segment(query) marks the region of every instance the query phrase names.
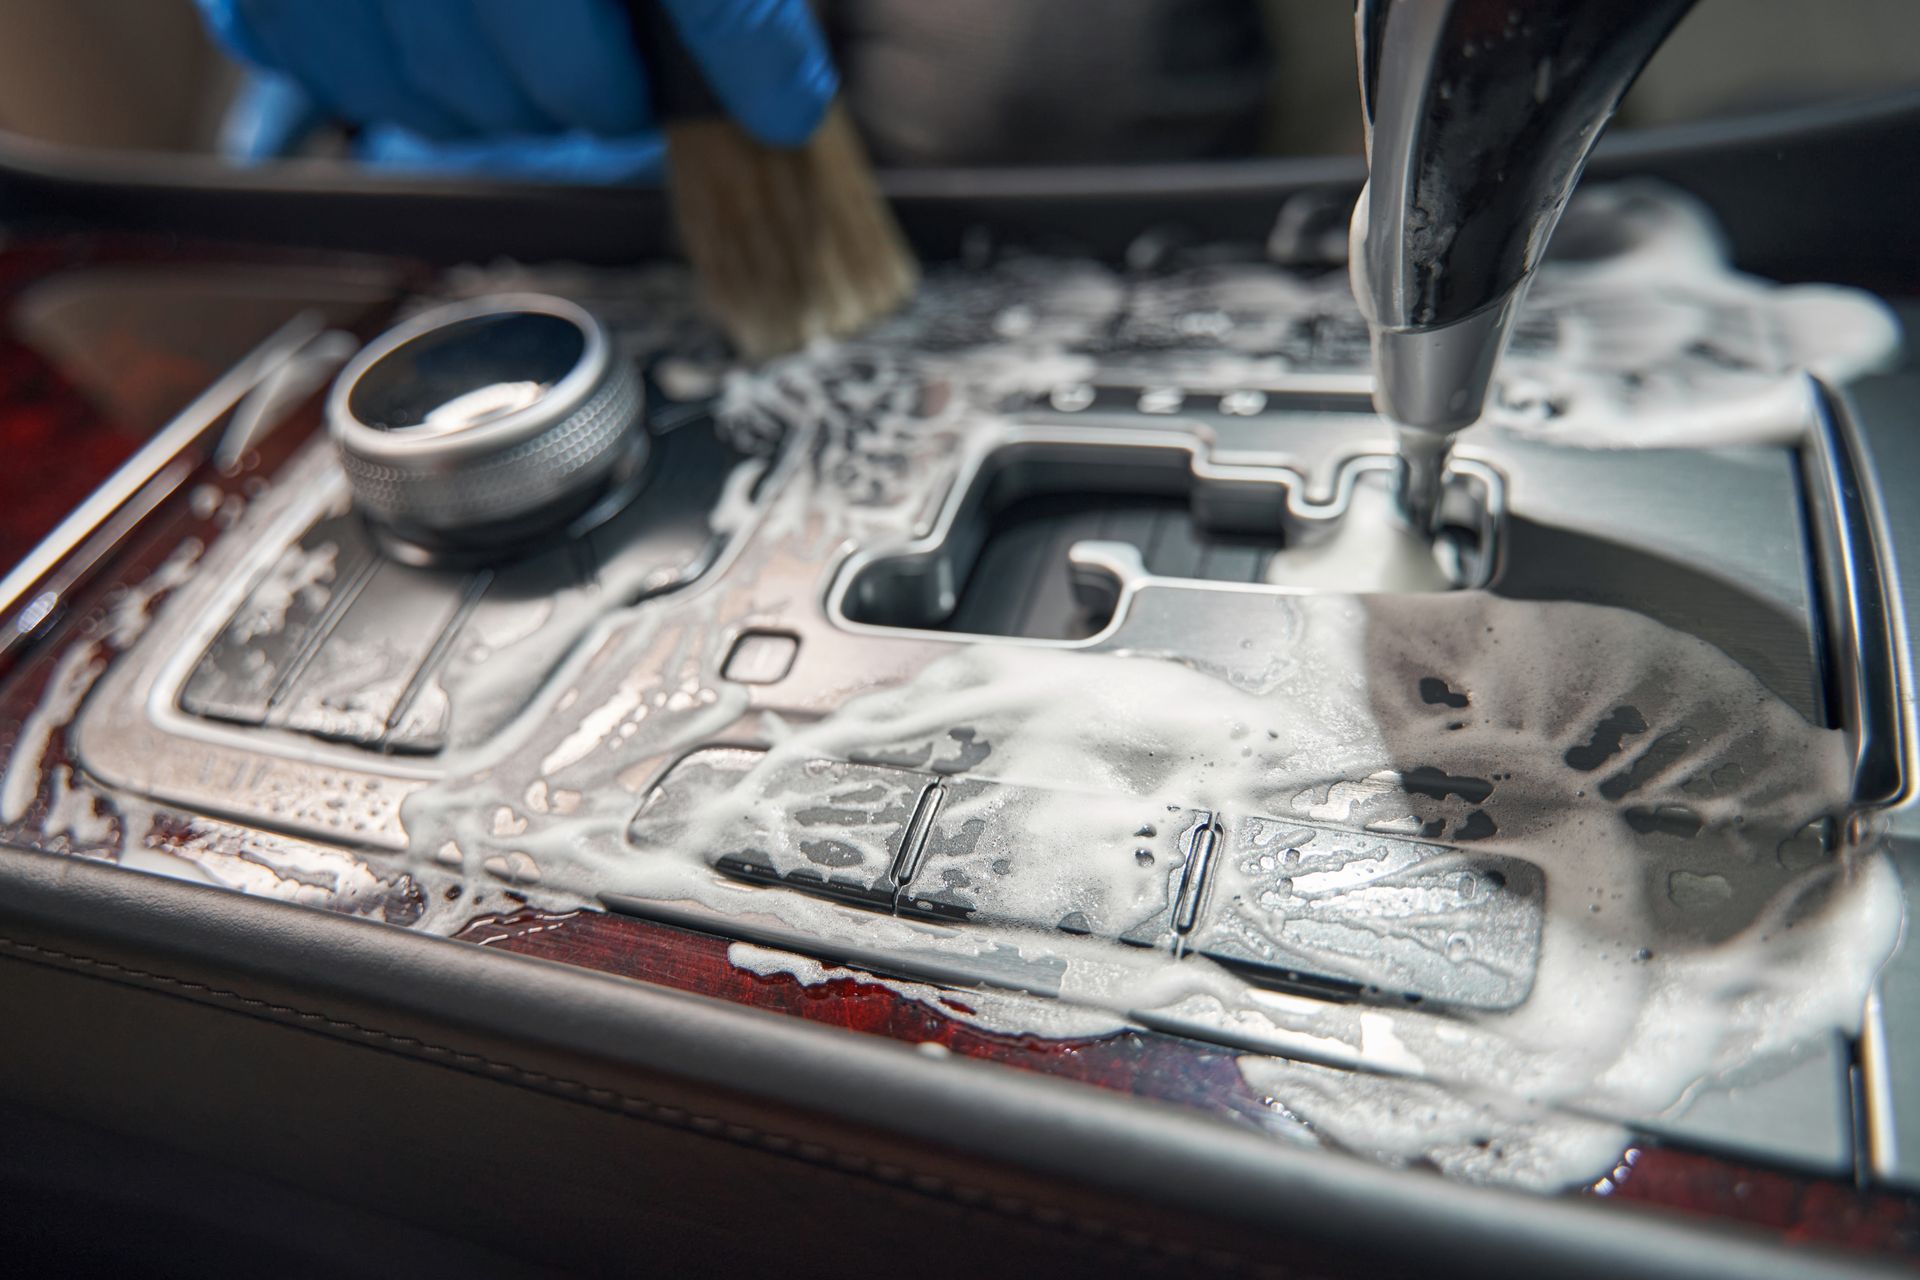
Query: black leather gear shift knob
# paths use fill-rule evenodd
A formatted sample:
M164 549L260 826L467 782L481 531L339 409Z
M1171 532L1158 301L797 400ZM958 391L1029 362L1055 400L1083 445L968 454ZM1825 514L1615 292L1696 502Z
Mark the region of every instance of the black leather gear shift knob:
M1351 266L1356 297L1373 330L1377 408L1399 424L1441 434L1456 431L1478 419L1515 307L1601 130L1642 68L1694 0L1357 0L1356 13L1363 105L1368 124L1369 182L1354 215Z

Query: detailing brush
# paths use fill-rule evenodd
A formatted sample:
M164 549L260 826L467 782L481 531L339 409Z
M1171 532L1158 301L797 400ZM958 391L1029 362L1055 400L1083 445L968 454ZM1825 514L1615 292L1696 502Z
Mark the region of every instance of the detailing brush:
M667 140L670 189L678 231L707 301L741 354L754 360L796 349L816 337L846 337L898 306L914 288L919 272L901 231L877 188L867 156L843 105L832 103L811 138L791 149L762 144L726 115L659 0L629 0L628 9L653 90L654 108Z

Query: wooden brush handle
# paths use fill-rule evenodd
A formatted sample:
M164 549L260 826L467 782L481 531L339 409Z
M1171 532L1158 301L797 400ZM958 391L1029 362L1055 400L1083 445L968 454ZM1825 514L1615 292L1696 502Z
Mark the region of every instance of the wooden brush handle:
M660 0L627 0L626 7L633 31L633 37L649 81L649 94L656 121L660 124L726 116L726 112Z

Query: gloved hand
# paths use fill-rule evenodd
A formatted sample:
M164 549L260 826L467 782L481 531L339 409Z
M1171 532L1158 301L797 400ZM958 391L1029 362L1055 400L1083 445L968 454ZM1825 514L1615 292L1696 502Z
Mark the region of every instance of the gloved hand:
M265 73L240 96L223 138L230 155L247 160L285 152L320 117L361 125L360 150L370 160L416 168L470 168L592 180L638 175L657 169L661 149L650 111L647 80L620 0L197 0L211 32L235 55ZM839 84L805 0L659 0L723 106L749 132L771 145L796 145L811 135Z

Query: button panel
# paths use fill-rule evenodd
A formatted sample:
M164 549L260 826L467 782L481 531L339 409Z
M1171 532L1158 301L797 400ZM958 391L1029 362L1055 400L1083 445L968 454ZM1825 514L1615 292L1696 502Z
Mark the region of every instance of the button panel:
M578 539L531 545L526 554L484 567L405 564L384 555L358 514L319 520L263 572L189 675L178 697L189 714L243 725L287 729L335 742L386 752L424 754L481 743L519 712L581 633L608 610L685 584L709 566L720 542L708 515L737 456L702 419L655 437L652 473L637 499Z
M770 762L757 751L718 747L690 754L660 780L628 830L641 849L698 848L715 869L735 879L816 894L869 909L930 920L1062 932L1214 959L1267 986L1349 998L1429 1000L1456 1007L1504 1010L1526 999L1539 959L1544 877L1532 863L1442 845L1260 815L1223 818L1204 810L892 767L822 760Z

